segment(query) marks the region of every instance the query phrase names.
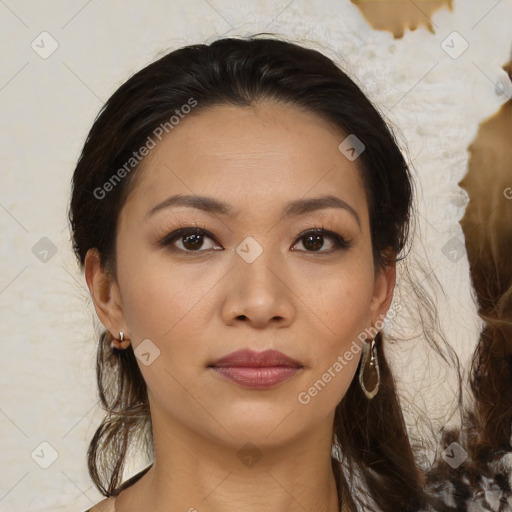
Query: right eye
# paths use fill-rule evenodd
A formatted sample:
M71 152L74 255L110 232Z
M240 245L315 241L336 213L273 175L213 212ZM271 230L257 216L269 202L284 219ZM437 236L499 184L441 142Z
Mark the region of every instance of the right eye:
M181 228L170 233L163 238L158 244L172 251L179 251L187 253L200 252L206 252L206 250L199 249L203 246L205 237L214 240L215 240L212 234L200 228ZM175 242L181 242L182 248L176 246Z

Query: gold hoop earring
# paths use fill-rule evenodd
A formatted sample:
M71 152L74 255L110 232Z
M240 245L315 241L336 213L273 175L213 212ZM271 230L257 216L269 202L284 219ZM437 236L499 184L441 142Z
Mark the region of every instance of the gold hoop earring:
M363 352L359 372L359 379L360 385L365 395L369 400L373 399L378 392L380 383L380 373L378 361L377 346L374 339L370 342L363 342ZM369 372L370 385L374 387L370 390L366 387L365 380L365 371L367 364L369 367L368 374Z

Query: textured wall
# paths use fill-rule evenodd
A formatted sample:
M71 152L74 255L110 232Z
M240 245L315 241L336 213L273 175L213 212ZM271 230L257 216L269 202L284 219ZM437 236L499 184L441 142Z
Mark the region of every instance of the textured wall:
M97 405L94 366L97 320L83 279L71 254L66 214L72 172L87 132L104 101L130 75L168 49L221 36L273 32L307 43L338 60L366 91L390 121L413 164L419 190L419 235L413 253L427 258L447 294L437 298L444 329L465 362L477 340L480 324L472 295L463 235L459 223L468 199L457 184L467 171L468 148L481 122L496 112L512 91L502 66L508 61L511 42L512 0L455 0L452 11L444 6L431 15L431 32L423 25L397 39L388 31L373 29L356 6L348 0L266 0L229 2L224 0L154 1L145 3L93 0L38 2L8 0L0 2L0 35L3 50L0 71L1 139L0 198L0 307L3 356L0 360L0 445L2 463L0 475L0 511L81 511L101 499L87 475L85 452L101 415ZM403 344L405 351L396 351L397 360L410 360L407 373L398 369L397 377L404 390L415 389L415 401L436 413L442 396L449 403L449 387L435 394L440 375L431 383L417 385L419 372L426 367L421 346ZM435 377L436 367L428 369Z

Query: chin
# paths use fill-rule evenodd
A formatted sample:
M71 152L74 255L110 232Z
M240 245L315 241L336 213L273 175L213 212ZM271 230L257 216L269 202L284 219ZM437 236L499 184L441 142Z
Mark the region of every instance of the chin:
M238 447L247 442L260 446L274 447L280 445L300 436L306 426L304 422L304 416L299 422L297 415L293 413L292 407L277 406L273 407L267 404L253 404L247 403L218 415L213 413L215 418L223 418L219 422L224 429L216 425L215 429L223 440Z

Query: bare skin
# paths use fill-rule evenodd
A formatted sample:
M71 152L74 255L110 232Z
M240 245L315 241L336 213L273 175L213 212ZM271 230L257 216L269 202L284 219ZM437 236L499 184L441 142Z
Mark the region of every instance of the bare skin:
M291 106L267 101L252 107L218 106L187 116L149 155L119 217L117 243L117 280L104 273L95 250L88 251L84 272L99 318L116 339L122 330L135 350L147 338L161 353L149 366L138 363L149 390L156 463L136 484L121 492L116 501L116 512L238 511L243 512L338 512L339 507L331 464L331 445L334 411L355 376L360 352L306 405L297 400L349 348L358 335L384 316L391 302L395 280L395 265L374 273L367 201L355 161L350 161L337 149L345 135L321 118ZM243 347L259 351L274 348L299 361L304 367L292 377L266 390L247 389L223 377L207 365L219 358ZM146 218L148 211L174 194L208 196L229 204L237 214L232 216L181 206L164 207ZM288 202L333 194L354 209L330 207L283 218L282 209ZM194 245L183 234L165 247L157 244L169 233L183 227L198 227L210 232ZM261 246L263 252L250 264L235 250L249 236ZM305 230L323 227L351 242L348 248L338 248L329 233L309 241L307 235L298 237ZM255 445L259 459L251 466L240 459L246 442Z

